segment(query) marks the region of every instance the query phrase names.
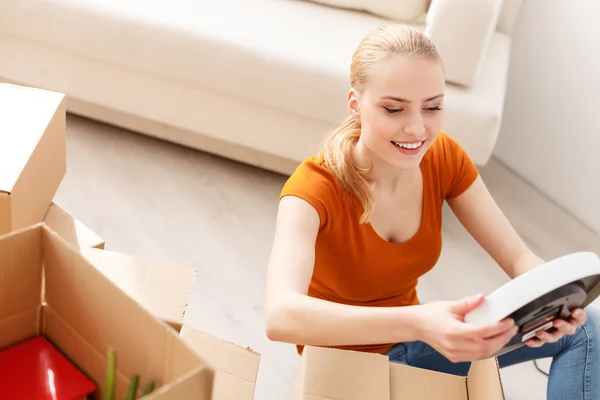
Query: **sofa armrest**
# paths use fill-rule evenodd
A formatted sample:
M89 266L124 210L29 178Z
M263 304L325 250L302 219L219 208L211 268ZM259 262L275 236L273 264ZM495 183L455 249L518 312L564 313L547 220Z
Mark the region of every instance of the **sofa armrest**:
M432 0L427 16L425 33L435 44L443 60L447 81L456 84L471 87L475 84L482 68L484 57L492 35L495 31L502 6L502 0Z

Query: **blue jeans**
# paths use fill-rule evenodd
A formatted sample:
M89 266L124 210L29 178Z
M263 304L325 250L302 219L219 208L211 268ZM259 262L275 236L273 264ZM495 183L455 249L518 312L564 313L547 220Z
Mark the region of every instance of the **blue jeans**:
M585 309L587 316L585 323L578 329L575 335L562 337L557 343L547 343L539 348L531 348L527 346L523 346L513 351L498 357L500 368L506 367L521 363L543 358L553 358L548 384L547 396L548 400L600 400L600 310L591 306ZM469 370L470 363L452 363L442 355L425 343L418 341L397 344L386 353L391 361L411 366L457 375L466 376Z

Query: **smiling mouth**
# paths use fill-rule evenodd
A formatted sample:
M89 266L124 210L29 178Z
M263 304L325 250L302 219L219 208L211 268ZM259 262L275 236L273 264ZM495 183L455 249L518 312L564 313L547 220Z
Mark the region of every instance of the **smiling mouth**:
M422 141L409 143L405 143L392 141L391 143L398 147L411 150L417 149L421 147L424 144L425 140Z

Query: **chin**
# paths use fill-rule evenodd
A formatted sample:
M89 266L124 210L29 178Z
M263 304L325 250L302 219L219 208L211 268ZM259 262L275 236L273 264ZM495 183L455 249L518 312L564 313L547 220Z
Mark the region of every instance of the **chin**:
M412 157L406 159L400 160L397 159L390 162L390 165L400 170L411 170L420 168L421 161L423 157L421 156L410 156Z
M395 168L402 170L409 170L421 168L420 167L421 162L429 148L430 147L425 145L418 153L409 155L405 154L395 151L389 154L387 158L388 164Z

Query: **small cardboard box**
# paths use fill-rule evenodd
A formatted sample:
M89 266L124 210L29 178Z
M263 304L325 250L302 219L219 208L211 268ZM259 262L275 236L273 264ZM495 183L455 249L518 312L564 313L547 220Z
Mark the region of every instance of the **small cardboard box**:
M181 330L186 309L198 274L197 270L189 267L174 265L136 257L111 251L89 248L82 248L81 252L92 264L123 291L152 313L156 317L166 322L177 331Z
M0 235L41 222L45 215L64 177L66 170L66 114L64 94L32 88L0 83Z
M92 380L100 387L98 399L103 397L107 350L112 347L116 352L118 370L116 384L118 400L125 398L130 378L139 373L141 389L151 380L155 381L157 389L146 399L191 400L211 400L214 370L180 338L177 333L123 292L62 238L42 223L0 237L0 350L38 335L46 337Z
M388 357L384 355L328 348L305 346L301 357L300 366L292 391L292 400L468 400L504 400L504 394L498 367L497 360L493 358L472 363L468 376L463 377L412 367L390 362Z
M248 348L244 348L188 326L184 325L181 331L180 336L191 348L215 370L215 377L213 387L213 400L253 400L254 398L260 359L260 355Z
M44 218L43 222L57 233L71 245L77 248L91 248L104 249L106 241L81 222L76 219L53 202L49 208Z

